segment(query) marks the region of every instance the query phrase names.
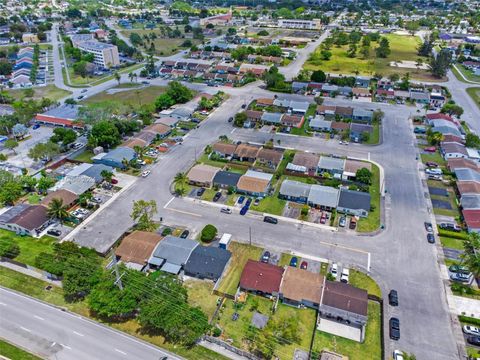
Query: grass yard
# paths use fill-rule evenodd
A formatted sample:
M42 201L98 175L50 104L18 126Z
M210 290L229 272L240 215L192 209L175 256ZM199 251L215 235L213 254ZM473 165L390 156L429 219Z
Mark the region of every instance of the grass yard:
M452 66L452 72L456 75L457 79L463 82L467 82L463 79L465 78L470 81L476 82L480 82L480 76L473 74L475 73L471 70L470 70L461 64L456 64L456 67ZM459 74L463 74L463 77Z
M64 299L62 289L53 286L51 290L44 290L48 283L8 269L0 267L0 285L17 291L52 304L62 307L89 318L90 312L85 302L66 303ZM219 354L200 346L196 346L191 348L187 348L169 343L166 343L163 337L146 335L141 331L139 323L135 320L117 323L104 323L119 330L173 352L188 359L195 360L226 360L227 358ZM101 322L98 318L93 320Z
M79 161L86 163L92 163L92 162L91 158L95 155L94 154L91 150L85 150L74 158L74 160Z
M34 95L31 99L37 100L41 100L43 98L48 98L53 101L57 101L65 97L69 96L72 92L58 88L53 84L41 87L36 87L32 88L34 91ZM16 89L14 90L7 90L8 94L12 96L15 100L19 100L25 97L24 94L24 89Z
M381 125L377 123L374 123L373 126L373 131L371 135L369 137L368 141L365 142L365 144L374 145L378 144L380 139L380 127Z
M38 254L42 252L46 252L50 253L54 251L52 245L57 241L52 237L48 236L44 236L39 239L31 237L25 236L19 236L12 232L6 230L0 229L0 241L4 241L8 239L13 239L18 245L20 249L20 253L15 259L15 260L25 264L34 266L34 261Z
M0 356L6 358L6 359L21 360L40 360L41 358L13 345L6 341L0 339Z
M358 71L358 75L367 75L371 76L376 73L381 73L384 77L397 72L400 76L408 72L412 78L424 80L433 80L428 71L414 68L407 68L395 67L388 65L392 61L416 61L419 57L417 54L417 48L420 43L420 38L412 36L407 36L391 34L383 35L389 40L391 53L387 58L376 58L375 53L375 49L379 44L372 42L369 57L365 59L358 51L356 58L349 58L347 55L348 46L337 47L333 46L331 49L332 55L331 59L327 61L321 60L320 53L320 47L316 49L304 66L305 70L316 70L320 69L326 72L331 73L355 75ZM424 62L428 62L426 58L423 58Z
M41 197L37 194L33 193L35 194L32 194L28 195L27 199L29 203L34 205L39 203L41 199Z
M316 331L313 347L314 354L319 354L323 349L327 349L343 355L348 356L349 360L365 360L363 359L377 360L381 360L381 335L380 312L380 304L369 300L368 307L368 322L366 328L365 343L359 343L355 341L318 331Z
M229 249L232 253L230 264L226 270L218 290L219 292L234 295L237 289L240 279L241 274L246 263L250 259L255 260L259 260L262 254L263 250L262 248L247 245L236 242L230 242Z
M480 358L480 349L476 348L475 348L472 346L467 346L466 348L468 356L472 358Z
M472 98L479 108L480 108L480 87L471 87L473 88L469 88L466 90L470 97Z
M357 225L357 232L371 232L377 230L380 226L380 215L381 211L380 200L380 175L379 168L374 164L372 164L372 185L368 188L371 196L371 206L374 208L369 213L367 218L360 218Z
M282 266L281 267L285 266L289 266L291 260L293 256L293 255L285 253L282 253L279 261L278 266Z
M200 307L205 313L210 320L214 313L217 306L217 300L219 297L213 294L213 283L209 281L203 281L192 279L184 282L184 286L188 289L188 301L190 305Z
M311 104L308 109L305 115L305 118L301 128L292 128L290 133L294 135L307 136L312 136L312 132L311 132L308 124L308 120L309 116L314 116L316 111L317 105L318 104Z
M460 211L456 200L456 196L454 191L451 187L447 187L447 192L448 190L449 196L447 197L438 195L434 195L430 194L430 199L435 200L445 201L449 203L451 207L451 209L446 209L433 207L434 214L442 215L446 216L459 217L460 215Z
M197 161L197 163L201 163L203 164L221 168L223 168L228 164L225 160L225 162L212 160L209 159L207 154L204 153Z
M380 298L382 297L381 291L378 285L371 277L364 273L360 271L354 269L350 269L350 273L349 280L350 284L356 287L366 290L369 294L374 295Z
M295 318L295 323L298 327L295 332L298 336L299 342L294 342L286 341L282 344L277 340L275 343L274 353L279 359L292 360L295 349L302 349L308 352L312 336L315 326L315 312L311 309L298 309L287 305L279 304L276 312L273 315L271 311L273 305L272 301L262 297L249 294L246 303L235 308L235 303L231 300L227 300L222 310L218 323L219 327L223 330L222 339L233 339L233 345L248 350L248 344L245 340L248 333L254 311L258 312L269 317L269 324L273 321L279 321ZM238 320L234 321L231 320L234 312L239 314ZM282 337L280 334L275 336ZM279 330L277 326L276 330Z
M106 91L101 92L93 97L91 97L80 103L85 104L95 104L105 102L110 102L116 104L120 106L126 106L134 108L139 107L145 104L149 104L154 102L158 96L164 92L165 88L160 86L149 86L138 89L127 90L111 93L111 94Z
M264 213L267 213L275 215L282 215L284 208L286 204L286 201L278 198L277 190L274 195L265 198L261 200L258 206L251 205L252 210Z
M463 244L463 240L452 238L444 236L440 236L440 240L443 247L455 249L459 250L463 250L464 249Z
M213 189L205 189L205 191L201 197L202 200L208 201L212 201L215 194L218 192Z
M438 151L434 153L422 153L421 156L420 154L422 163L431 162L435 162L441 167L446 167L447 163Z

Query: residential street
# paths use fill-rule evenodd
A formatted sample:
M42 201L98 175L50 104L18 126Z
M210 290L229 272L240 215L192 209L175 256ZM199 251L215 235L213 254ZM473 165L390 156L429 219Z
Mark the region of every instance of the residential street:
M181 359L181 358L126 334L46 304L18 294L9 290L0 287L0 336L47 359L64 360L83 360L102 359L109 360L128 359L157 360L165 355L169 359Z

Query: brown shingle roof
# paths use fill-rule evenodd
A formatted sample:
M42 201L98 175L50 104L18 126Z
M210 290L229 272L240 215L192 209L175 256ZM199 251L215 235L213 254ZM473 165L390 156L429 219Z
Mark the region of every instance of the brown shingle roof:
M335 112L337 114L341 116L352 116L353 114L353 108L351 107L347 107L337 106Z
M233 155L235 151L237 145L228 143L220 142L218 142L212 145L212 150L222 154L229 155Z
M356 173L358 169L366 168L371 171L371 165L370 163L356 160L346 159L345 164L345 169L344 167L345 172L354 173Z
M48 220L47 209L45 206L39 205L33 205L22 212L8 222L15 224L24 228L31 231L37 228L44 224Z
M239 180L237 186L238 190L240 190L253 193L260 193L265 192L268 186L269 182L268 180L260 179L247 176L242 176Z
M248 260L243 270L240 281L240 286L245 289L251 290L255 290L270 294L279 291L280 285L282 279L283 271L284 271L282 267L277 266L252 260Z
M159 234L143 231L135 231L123 239L120 245L115 252L116 256L121 258L122 262L133 262L142 265L146 264L157 244L162 240L162 236L158 235Z
M260 120L263 114L263 112L261 111L250 110L246 110L245 113L247 117L247 119L251 119Z
M340 131L349 129L350 127L350 123L345 122L333 121L331 125L332 129Z
M357 314L367 316L368 298L368 294L366 290L360 289L345 283L325 280L324 287L322 294L321 304Z
M318 114L323 114L327 111L331 111L334 112L336 108L336 106L319 105L316 110Z
M263 148L258 151L257 158L257 160L266 161L273 162L271 163L278 164L282 160L283 156L283 152L281 151L270 149Z
M272 98L260 98L256 100L257 105L268 106L273 105L274 101L274 99Z
M126 141L122 144L122 146L132 148L132 149L136 146L145 147L147 144L147 142L141 139L135 138L133 138Z
M304 116L295 115L291 115L285 114L282 118L282 123L294 124L294 125L298 124L302 121L303 117Z
M260 148L259 147L247 144L239 144L236 148L235 153L234 151L235 156L239 157L240 158L256 158L258 152Z
M58 199L62 200L64 206L69 206L73 204L78 198L78 196L74 193L70 191L63 189L59 189L49 194L41 201L41 205L47 206L48 207L52 201L54 199Z
M480 194L480 184L476 182L470 181L466 181L462 182L457 182L457 186L458 190L461 195L466 194Z
M158 124L153 124L145 128L146 131L148 131L162 135L169 133L171 130L172 129L168 126L163 124L157 123Z
M192 167L192 169L188 172L187 176L190 181L201 183L210 183L212 182L215 175L220 169L216 167L211 166L209 165L199 164Z
M478 165L474 162L470 160L461 158L451 158L453 159L448 159L448 167L451 171L457 168L469 168L473 170L478 171L479 170Z
M281 293L283 294L284 298L300 302L306 300L316 304L320 304L321 290L325 278L319 274L288 266L285 272L281 286Z
M316 168L318 164L320 157L319 155L311 153L301 152L297 152L294 156L292 163L295 165L303 166L307 168L307 169Z
M370 91L369 89L361 88L352 88L352 93L355 95L370 95Z

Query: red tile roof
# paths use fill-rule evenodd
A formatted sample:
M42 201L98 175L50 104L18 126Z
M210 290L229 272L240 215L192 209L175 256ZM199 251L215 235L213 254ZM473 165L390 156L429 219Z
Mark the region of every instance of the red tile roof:
M240 281L241 288L249 290L260 291L264 293L271 294L279 291L284 269L281 267L252 260L248 260L243 270Z
M47 115L37 114L35 118L35 120L39 121L48 122L46 123L61 125L70 126L70 127L74 126L74 121L62 118L49 116ZM83 127L83 124L77 122L76 124L75 122L75 126L82 127Z
M469 229L480 229L480 210L463 210L463 215L465 222L467 225Z

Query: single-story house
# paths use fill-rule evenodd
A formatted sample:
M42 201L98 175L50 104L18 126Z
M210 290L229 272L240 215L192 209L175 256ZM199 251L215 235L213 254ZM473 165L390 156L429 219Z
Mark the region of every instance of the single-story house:
M332 176L340 178L343 173L345 166L345 159L327 156L321 156L317 166L317 170L320 174L325 172L331 174Z
M366 124L364 124L352 123L350 127L350 139L353 141L357 142L362 141L362 135L367 132L370 136L373 132L373 126Z
M149 267L153 269L159 269L166 272L174 274L178 274L186 263L194 249L198 246L198 242L190 239L185 239L168 235L161 241L157 245L148 261Z
M4 211L0 214L0 228L7 230L15 231L13 228L9 228L8 225L13 218L25 211L25 210L31 206L31 205L25 203L21 203L19 204L11 207Z
M97 164L102 164L113 167L118 168L124 169L127 167L124 163L129 163L137 157L136 152L132 149L128 147L124 147L120 146L112 150L107 153L101 153L97 155L92 158L93 162Z
M265 124L272 124L276 125L281 124L283 115L282 113L277 113L265 112L262 114L261 121Z
M84 175L72 176L68 175L61 179L49 190L54 191L60 189L67 190L77 195L80 195L95 187L96 183L94 179L88 176Z
M363 168L366 168L371 171L371 163L358 160L347 159L346 158L344 171L342 177L345 180L351 180L355 179L357 171Z
M461 198L460 202L463 209L468 210L480 210L480 194L470 194L466 195L462 195Z
M305 118L301 115L289 114L284 114L281 121L282 125L291 127L300 128L302 127Z
M313 153L303 152L296 152L292 161L292 164L299 166L302 166L306 168L308 173L314 174L316 172L320 157L319 155Z
M103 181L104 179L101 172L106 171L114 174L115 169L113 167L102 164L91 164L83 163L72 169L72 170L66 174L73 177L82 175L87 176L95 180L97 184Z
M342 282L325 280L322 290L319 308L319 317L325 319L345 323L351 326L361 329L360 341L363 341L365 334L365 328L368 318L368 295L367 291Z
M270 183L273 176L272 174L264 173L251 170L248 170L245 174L241 176L237 184L237 191L248 195L260 197L264 197L269 189Z
M78 117L79 105L61 105L61 106L51 109L44 113L36 115L35 119L34 119L36 123L57 126L64 127L68 127L76 129L83 129L83 124L77 121Z
M480 233L480 210L463 210L462 212L465 223L469 232L475 232Z
M160 123L156 123L158 124L153 124L145 128L144 131L146 131L153 132L158 138L162 139L166 137L170 134L172 130L170 126Z
M453 143L448 143L442 142L441 145L441 149L440 149L443 156L447 161L447 159L456 158L468 158L468 153L465 146L463 144L452 142Z
M336 208L338 204L339 198L339 190L335 188L321 185L312 185L308 196L307 203L312 207L318 208L326 210L331 210Z
M325 115L323 116L329 115L333 117L335 116L336 106L320 105L316 107L316 114L319 115Z
M212 151L217 155L223 158L228 158L232 157L235 152L237 145L229 143L219 142L217 142L212 145Z
M337 115L345 119L351 119L353 118L353 114L354 108L352 107L336 106L335 113L335 115Z
M292 180L284 180L281 185L279 193L279 198L291 201L302 203L307 203L307 202L311 187L311 184L308 184Z
M478 150L479 149L471 148L466 148L466 149L468 156L469 159L476 162L480 162L480 154Z
M164 116L166 117L161 117L156 120L155 123L156 124L161 124L171 127L169 128L174 128L177 124L179 121L177 118L168 116Z
M473 170L469 168L459 168L454 170L455 174L457 178L457 182L468 181L473 181L479 183L480 183L480 173L477 171Z
M274 99L272 98L260 98L256 100L256 105L259 106L265 107L266 106L272 106L274 103Z
M49 219L47 212L47 207L40 205L29 205L29 206L18 208L14 207L9 210L10 214L2 214L3 219L0 220L1 227L8 230L13 231L19 234L23 234L33 236L38 236L37 231L46 224L48 223Z
M247 118L247 121L252 122L258 122L262 119L263 113L262 111L251 110L247 110L246 109L245 114Z
M480 169L477 163L465 158L449 158L447 161L447 166L450 171L453 171L457 169L464 168L469 168L475 171L479 171Z
M163 238L162 236L156 233L141 231L135 231L123 238L115 253L117 259L124 263L127 267L142 270L148 263L148 261L157 245Z
M231 252L225 249L223 249L218 247L198 245L191 253L184 267L185 275L203 279L209 279L215 281L221 278L223 272L230 260L231 256Z
M332 121L331 127L333 131L338 132L342 132L350 129L350 126L351 124L347 122L337 121Z
M458 137L462 137L462 135L460 131L456 128L449 126L434 126L436 127L432 128L432 131L441 133L443 135L453 135Z
M363 88L368 88L370 85L370 79L371 78L367 77L358 76L356 77L355 86Z
M315 309L317 309L319 305L323 286L325 279L322 275L294 267L288 266L285 270L280 288L280 294L279 296L283 303L297 307L301 305Z
M345 189L341 188L340 193L337 209L338 212L344 213L361 217L367 217L370 210L371 197L369 193L362 192Z
M242 175L242 174L232 172L224 171L218 171L213 179L213 184L214 186L218 186L219 188L224 189L232 188L236 190L239 180Z
M356 97L370 97L371 95L370 90L367 88L354 87L353 89L352 87L352 95Z
M284 151L271 149L263 148L258 151L256 161L256 163L254 164L258 165L265 166L271 169L275 170L283 159L283 152Z
M258 294L268 296L277 296L279 292L284 270L282 267L253 260L248 260L242 272L239 285L242 290L249 291Z
M190 184L191 184L208 188L212 186L213 180L215 176L220 169L209 165L201 164L197 164L191 168L187 175Z
M411 90L409 96L410 100L420 103L427 104L430 102L430 93L426 92L422 92L414 91Z
M248 144L243 143L238 145L237 146L233 155L233 158L240 161L254 162L256 160L257 154L260 149L260 147Z
M370 123L372 121L373 117L373 111L369 110L365 110L360 108L354 108L353 111L352 115L352 119L353 121Z
M315 131L322 131L327 132L331 131L331 129L332 121L326 120L325 120L324 116L320 115L316 115L314 118L309 121L309 128Z
M458 193L462 196L470 194L480 194L480 183L467 181L463 181L465 182L460 182L456 183L456 186L458 190Z
M141 147L142 148L146 147L148 144L146 141L138 138L129 138L131 139L127 140L120 145L123 147L127 147L133 149L137 146Z
M68 208L72 206L78 199L78 195L68 190L63 189L59 189L50 193L46 196L44 197L40 203L42 205L48 207L54 199L56 199L61 200L63 205Z

